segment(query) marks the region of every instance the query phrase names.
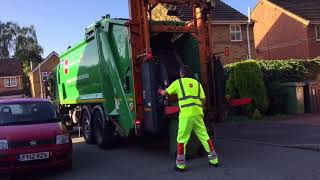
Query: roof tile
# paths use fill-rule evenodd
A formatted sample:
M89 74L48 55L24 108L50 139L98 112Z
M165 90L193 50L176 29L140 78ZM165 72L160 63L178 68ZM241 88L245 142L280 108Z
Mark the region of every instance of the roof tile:
M320 21L320 0L268 0L271 2L282 8L287 10L294 14L295 14L307 20L312 21Z
M213 21L247 21L248 19L248 17L238 11L225 3L219 0L217 0L216 5L217 6L213 9L212 14ZM179 13L179 18L184 21L188 21L192 20L193 16L193 12L192 7L191 7L188 5L181 5L178 7Z
M22 66L20 61L16 59L10 58L8 59L1 59L0 62L0 77L9 76L18 76L22 75Z

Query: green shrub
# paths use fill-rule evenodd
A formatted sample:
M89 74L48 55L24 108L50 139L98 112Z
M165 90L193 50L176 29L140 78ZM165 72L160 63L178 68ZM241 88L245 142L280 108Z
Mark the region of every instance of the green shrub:
M249 105L243 106L243 110L249 115L252 115L255 109L257 109L264 114L268 108L268 98L266 88L263 80L263 76L259 65L256 61L252 60L245 61L236 63L226 66L228 72L227 87L227 94L231 95L231 97L236 98L253 98L253 103Z

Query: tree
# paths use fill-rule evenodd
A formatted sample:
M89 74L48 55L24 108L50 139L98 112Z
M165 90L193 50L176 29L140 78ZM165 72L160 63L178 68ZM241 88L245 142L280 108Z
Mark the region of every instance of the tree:
M30 61L35 65L39 64L42 60L41 56L43 52L42 48L39 44L37 38L36 32L34 26L24 27L20 27L17 23L10 22L2 23L0 20L0 59L6 58L13 57L20 60L23 68L23 78L22 76L24 87L24 94L30 96L30 85L28 75L31 69L30 66L31 66Z
M10 57L10 53L14 48L14 38L15 38L18 27L19 26L15 23L11 22L2 23L0 20L0 59L8 58Z

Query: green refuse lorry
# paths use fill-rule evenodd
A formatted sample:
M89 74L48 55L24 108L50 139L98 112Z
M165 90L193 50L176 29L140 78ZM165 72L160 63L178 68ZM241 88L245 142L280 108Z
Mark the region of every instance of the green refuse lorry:
M167 114L173 112L167 112L168 107L176 106L177 97L162 97L157 94L158 88L166 88L168 84L179 78L179 69L182 64L190 65L196 76L204 85L208 98L207 115L207 123L211 123L217 115L215 109L216 105L214 99L215 94L214 71L210 56L202 56L203 52L193 28L186 29L186 23L154 22L149 21L150 29L147 36L136 31L139 24L135 24L133 20L121 19L113 19L107 15L87 28L85 32L85 37L83 41L71 47L60 56L60 61L49 80L51 85L49 94L58 106L60 112L65 118L66 123L70 125L75 124L81 125L84 138L88 144L96 143L99 147L104 148L112 147L119 137L127 137L148 134L160 134L164 132L169 132L170 122ZM149 37L150 48L139 46L146 42L141 40ZM154 27L160 27L165 30L160 30ZM176 27L171 30L165 27ZM207 60L202 62L201 58Z

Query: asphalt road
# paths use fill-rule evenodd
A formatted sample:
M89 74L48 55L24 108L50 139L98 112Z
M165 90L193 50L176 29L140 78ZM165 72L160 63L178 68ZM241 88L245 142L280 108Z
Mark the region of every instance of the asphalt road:
M73 170L63 171L53 170L49 172L45 172L40 175L22 175L14 179L21 179L40 180L44 179L53 180L67 180L71 179L82 180L104 180L108 179L123 180L151 180L165 180L169 179L202 180L264 180L320 180L320 167L319 169L320 156L319 152L315 151L297 149L272 146L243 142L226 141L216 140L216 147L221 159L221 166L218 168L209 167L205 157L195 159L188 161L189 171L184 173L178 173L173 170L174 160L168 154L166 148L161 147L138 145L139 146L125 145L113 150L101 150L93 145L87 145L82 143L74 145L74 155Z
M63 171L54 169L48 172L17 176L13 179L34 180L133 180L168 180L172 179L195 180L303 180L320 180L320 152L313 148L305 149L296 148L294 145L302 146L311 144L320 146L320 114L316 115L306 115L285 121L236 123L224 123L216 127L216 133L219 139L215 140L216 145L216 149L220 157L221 166L217 168L208 167L207 157L201 157L194 159L188 161L189 171L182 173L175 172L173 169L175 161L174 158L169 156L168 148L158 141L154 139L141 144L131 143L122 143L122 145L112 150L102 150L93 145L88 145L84 143L78 143L74 144L73 167L71 170Z

